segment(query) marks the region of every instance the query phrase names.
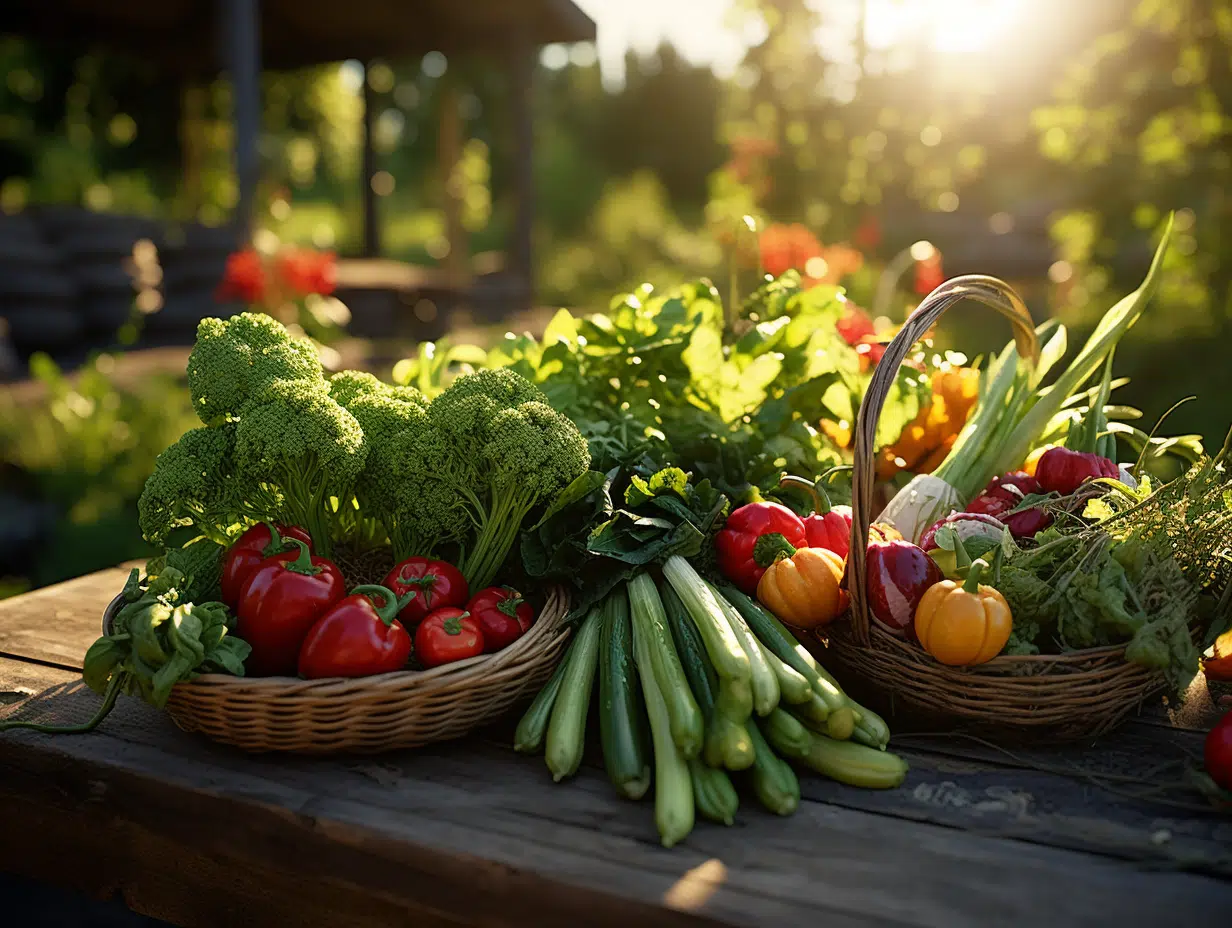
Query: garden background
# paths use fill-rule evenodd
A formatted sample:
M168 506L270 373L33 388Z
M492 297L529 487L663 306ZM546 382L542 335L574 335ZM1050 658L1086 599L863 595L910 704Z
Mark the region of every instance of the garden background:
M746 278L755 265L788 262L818 280L841 279L851 299L895 324L940 274L988 271L1019 285L1037 319L1056 315L1074 330L1071 345L1141 277L1161 215L1176 208L1179 237L1160 296L1117 353L1117 370L1130 378L1118 399L1143 410L1147 427L1182 397L1199 397L1171 414L1169 433L1195 432L1217 445L1227 429L1232 370L1223 353L1232 332L1232 145L1232 0L741 0L697 4L697 31L676 25L662 45L622 50L609 38L652 5L581 2L599 23L600 43L543 49L535 87L535 311L494 325L452 315L450 341L490 344L508 328L542 329L557 306L592 312L646 280L660 287L706 276L726 288L733 266ZM498 250L513 220L510 144L501 68L482 58L449 59L436 51L415 60L342 64L264 77L258 236L350 255L360 248L360 137L364 81L381 107L375 123L384 251L393 258L431 266L446 260L445 179L436 177L438 106L446 87L460 93L467 140L454 178L472 255ZM180 375L141 361L140 312L108 352L27 357L0 396L0 596L74 576L147 551L136 528L135 500L157 454L194 420ZM228 85L223 81L183 94L136 61L96 52L71 54L0 35L0 210L12 214L55 203L158 218L222 223L236 202ZM948 317L938 344L973 355L1002 344L1001 323L962 310ZM391 359L414 354L413 343L353 345L337 330L330 341L389 375ZM182 167L187 139L198 156L190 184ZM882 278L897 281L888 296L876 292Z

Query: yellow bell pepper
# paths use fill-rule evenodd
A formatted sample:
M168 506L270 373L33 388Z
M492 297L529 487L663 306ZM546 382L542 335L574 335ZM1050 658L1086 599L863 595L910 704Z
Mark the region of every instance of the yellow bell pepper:
M987 662L1000 653L1008 641L1012 628L1011 610L1003 595L996 589L978 582L989 565L982 558L972 564L964 583L946 580L936 583L925 592L917 608L914 623L915 633L923 648L941 663L952 666L971 666Z

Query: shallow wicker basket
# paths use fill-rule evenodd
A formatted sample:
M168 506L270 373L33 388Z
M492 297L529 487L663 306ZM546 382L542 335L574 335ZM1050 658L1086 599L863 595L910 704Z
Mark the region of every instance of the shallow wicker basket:
M933 291L910 316L879 362L856 420L852 502L852 538L845 579L851 598L850 616L825 629L819 638L827 647L826 654L867 687L910 712L947 722L964 721L993 737L1011 740L1035 735L1058 739L1078 739L1107 732L1165 686L1161 674L1124 661L1124 647L1109 647L1069 652L1061 655L1001 656L973 668L952 667L939 663L917 645L884 628L870 612L866 598L866 560L875 476L874 441L877 421L898 369L910 350L952 304L969 298L999 311L1013 323L1020 356L1038 358L1039 350L1031 318L1018 295L1005 283L994 278L973 275L954 278Z
M360 678L329 678L311 681L288 677L245 678L222 674L204 674L175 686L165 708L179 727L250 752L287 752L304 754L373 753L413 747L460 737L501 715L521 699L530 697L544 684L562 656L570 633L565 621L570 599L564 587L549 588L544 606L531 629L504 650L421 671L404 671ZM123 600L117 596L104 612L103 629L105 635Z

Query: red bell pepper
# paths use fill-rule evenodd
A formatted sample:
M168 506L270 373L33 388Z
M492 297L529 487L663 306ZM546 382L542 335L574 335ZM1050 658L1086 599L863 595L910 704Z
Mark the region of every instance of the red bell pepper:
M501 650L523 635L533 624L535 616L532 608L515 589L507 587L489 587L475 595L465 607L479 625L484 638L484 651L489 653Z
M1207 735L1204 746L1204 758L1206 771L1219 787L1232 792L1232 712L1228 712L1221 718Z
M754 559L754 548L759 538L769 534L780 534L793 547L800 548L809 546L803 521L787 507L775 502L755 502L740 507L730 515L723 529L716 534L715 542L718 564L724 575L746 594L752 595L766 568Z
M828 497L818 484L797 476L787 475L780 480L780 487L798 487L811 497L814 512L803 519L808 547L819 547L832 551L845 559L849 553L852 519L852 512L849 506L832 506Z
M395 617L416 594L413 590L398 599L387 587L376 585L359 585L350 594L333 605L315 622L304 639L299 652L298 667L300 676L310 680L328 677L358 677L397 671L406 666L412 651L412 640L405 628Z
M262 522L249 527L228 549L223 560L221 575L221 589L222 601L234 611L244 584L264 559L295 548L288 539L297 538L306 543L312 551L311 537L306 531L298 527Z
M1051 525L1053 521L1052 515L1040 508L1033 508L1010 514L1012 510L1021 504L1027 495L1043 493L1043 489L1037 479L1021 471L1002 475L991 480L967 508L968 512L992 515L1008 527L1015 538L1029 538Z
M866 591L870 608L874 616L892 632L905 633L912 628L916 609L926 590L944 578L941 570L934 560L919 547L907 541L870 542L867 552Z
M460 607L466 604L469 593L467 582L458 568L444 561L421 557L410 557L397 564L384 579L383 585L391 590L400 598L413 591L417 594L409 600L398 616L401 621L408 624L416 623L433 610L448 606Z
M429 668L479 655L484 651L484 637L478 622L469 612L453 607L444 607L431 613L423 619L415 633L414 648L421 664Z
M296 672L300 648L305 637L320 616L345 596L345 582L339 569L329 560L311 555L306 543L297 538L292 538L296 551L274 555L262 561L243 586L236 609L237 621L236 634L253 648L245 664L247 672L252 676L291 675Z
M1119 479L1121 471L1113 461L1096 453L1077 451L1062 447L1054 447L1045 452L1040 458L1036 467L1036 478L1045 492L1056 492L1066 495L1074 492L1086 479L1107 478Z

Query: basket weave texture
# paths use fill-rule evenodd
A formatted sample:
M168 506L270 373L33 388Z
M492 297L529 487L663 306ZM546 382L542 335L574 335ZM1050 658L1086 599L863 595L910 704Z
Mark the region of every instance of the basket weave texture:
M993 738L1012 740L1035 735L1063 741L1095 736L1111 729L1164 687L1163 675L1125 661L1123 646L1073 651L1058 655L1002 655L974 668L950 667L935 660L918 645L894 634L872 616L866 597L866 554L873 511L875 472L874 443L877 421L901 362L951 305L969 298L1006 315L1013 325L1020 356L1035 359L1039 350L1031 318L1020 298L1007 283L989 277L970 275L948 280L925 298L890 343L873 376L856 420L852 504L852 539L844 582L851 596L851 614L818 633L826 658L835 660L854 677L908 709L948 722L968 722Z
M457 738L494 719L541 688L563 654L570 632L565 622L570 600L564 587L549 588L546 602L531 630L503 650L420 671L412 670L359 678L302 679L287 677L244 678L223 674L204 674L175 686L165 708L179 727L250 752L284 752L304 754L378 753ZM117 596L104 615L104 633L121 602Z

